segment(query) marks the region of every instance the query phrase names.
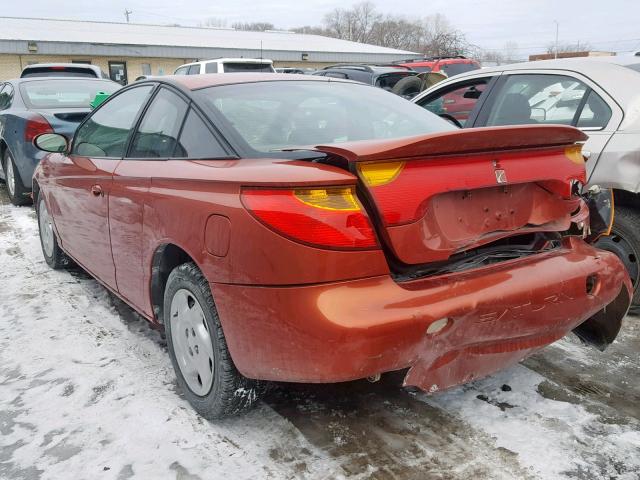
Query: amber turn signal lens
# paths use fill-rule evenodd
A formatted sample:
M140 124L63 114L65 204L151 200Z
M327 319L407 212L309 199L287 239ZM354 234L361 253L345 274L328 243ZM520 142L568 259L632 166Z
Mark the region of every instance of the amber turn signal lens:
M359 211L360 207L355 197L355 193L353 188L347 188L311 189L300 189L294 191L294 196L303 203L310 206L322 209L338 211Z
M579 165L583 165L585 163L585 159L582 153L582 145L572 145L574 146L567 147L564 152L566 157L571 161Z
M369 187L381 186L389 183L396 179L404 167L404 162L400 161L401 162L386 162L366 163L358 164L358 169L360 176Z

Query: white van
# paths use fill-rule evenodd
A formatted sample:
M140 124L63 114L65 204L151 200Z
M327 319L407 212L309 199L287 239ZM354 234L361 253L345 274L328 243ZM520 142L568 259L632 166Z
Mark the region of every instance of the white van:
M206 60L183 65L177 68L174 73L176 75L187 75L217 73L244 73L248 72L269 73L275 73L272 60L262 59L238 58L217 58L219 59Z

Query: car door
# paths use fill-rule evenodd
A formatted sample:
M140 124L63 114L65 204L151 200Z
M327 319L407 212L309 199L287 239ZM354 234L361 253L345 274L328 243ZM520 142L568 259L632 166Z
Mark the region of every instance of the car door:
M600 154L622 120L622 110L609 95L589 79L575 72L567 71L535 71L523 70L503 73L484 105L473 126L488 126L538 124L561 124L574 126L584 131L589 137L583 150L588 157L587 170L589 178Z
M472 126L481 107L499 76L499 72L495 74L462 79L456 82L445 82L430 89L423 95L414 100L420 106L440 116L460 128Z
M108 205L113 173L122 158L133 125L153 89L153 85L141 85L116 94L89 117L78 129L69 155L53 155L50 162L53 187L50 191L50 205L62 247L82 266L110 288L116 289L115 272L109 233Z
M133 305L143 308L144 291L143 284L142 245L144 206L153 173L161 170L168 159L173 157L178 143L178 138L188 107L186 99L176 92L166 87L162 87L157 90L137 126L125 159L115 168L109 200L109 228L118 292Z

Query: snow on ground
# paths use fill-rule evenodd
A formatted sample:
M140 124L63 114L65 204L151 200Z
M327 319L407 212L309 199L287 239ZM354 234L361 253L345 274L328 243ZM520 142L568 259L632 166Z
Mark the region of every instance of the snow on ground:
M134 312L81 271L51 271L42 259L33 209L8 206L4 192L0 196L0 479L219 479L279 478L562 479L640 479L640 330L637 317L629 317L622 339L603 355L566 339L503 373L433 396L405 391L398 386L398 375L387 375L380 383L354 382L336 385L277 385L258 407L245 416L212 424L198 417L178 392L162 334L151 329Z

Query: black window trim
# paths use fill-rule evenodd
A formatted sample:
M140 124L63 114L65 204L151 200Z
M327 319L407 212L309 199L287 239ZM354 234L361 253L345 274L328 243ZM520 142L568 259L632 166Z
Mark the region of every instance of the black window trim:
M491 98L487 97L484 102L482 109L478 114L475 122L471 127L482 127L486 126L492 108L498 98L508 78L515 75L540 75L570 77L586 86L585 93L572 120L571 126L582 131L605 131L614 116L614 112L609 102L598 92L594 89L584 80L572 74L575 73L581 75L579 72L560 70L553 72L546 71L542 72L526 70L524 71L515 71L501 72L492 93ZM588 96L592 92L599 96L611 111L611 115L606 125L599 127L576 127Z
M240 157L233 150L223 136L212 127L211 123L195 104L185 93L176 88L171 85L163 83L156 83L157 86L131 128L122 160L127 161L157 161L180 160L184 161L195 160L222 160L237 159ZM151 104L160 91L163 88L177 95L186 102L187 108L179 129L177 139L181 138L182 132L188 116L192 109L209 130L220 146L227 154L227 156L221 157L206 157L202 158L186 157L130 157L133 141L140 125ZM175 146L173 153L175 155Z
M104 105L108 105L113 99L125 92L138 88L152 86L149 97L141 110L137 114L132 127L129 131L124 147L122 156L112 157L92 156L91 158L110 160L115 160L119 161L123 159L128 150L131 140L132 132L137 125L148 106L151 98L153 98L158 87L159 83L141 83L131 87L118 90L109 97L108 101L105 101L94 110L79 124L74 133L74 134L69 151L68 157L79 156L74 150L78 132Z

